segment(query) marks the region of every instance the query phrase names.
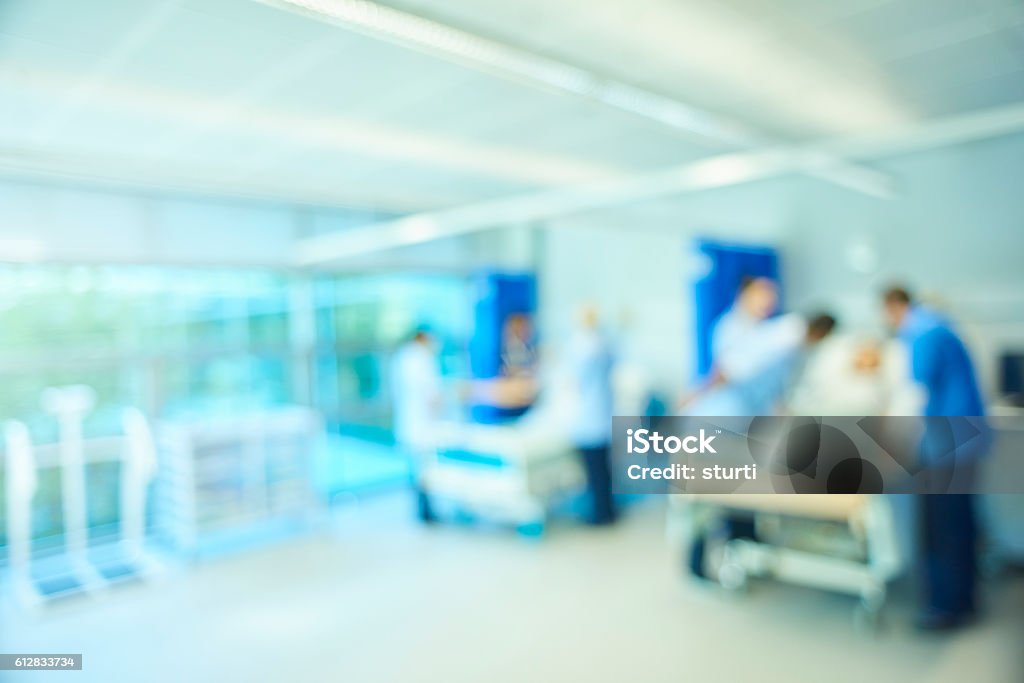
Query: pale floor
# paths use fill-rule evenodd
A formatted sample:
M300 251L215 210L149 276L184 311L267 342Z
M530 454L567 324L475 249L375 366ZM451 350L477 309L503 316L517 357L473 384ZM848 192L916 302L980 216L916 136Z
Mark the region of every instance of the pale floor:
M0 651L83 652L84 672L8 674L4 681L390 681L428 682L719 681L902 683L1020 683L1024 678L1024 581L1005 579L988 587L989 607L985 622L956 636L922 637L909 631L906 600L892 606L888 628L873 637L856 633L851 624L852 599L762 581L744 595L728 595L686 582L664 536L664 512L655 504L633 509L623 524L609 531L561 525L540 542L521 538L505 530L464 525L423 528L409 521L406 499L386 496L346 504L336 512L330 531L199 563L192 571L174 571L155 586L123 587L100 602L68 604L33 618L5 607L0 624Z

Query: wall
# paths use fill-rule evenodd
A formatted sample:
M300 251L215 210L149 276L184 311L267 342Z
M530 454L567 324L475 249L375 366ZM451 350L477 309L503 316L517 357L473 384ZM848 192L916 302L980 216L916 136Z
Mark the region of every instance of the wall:
M895 200L874 199L813 179L793 178L711 191L650 205L560 219L547 224L538 268L541 279L541 320L548 338L556 340L568 330L580 301L598 301L613 320L628 308L637 346L659 371L663 384L681 386L692 374L692 302L686 282L700 266L685 257L686 244L697 234L743 241L776 242L780 247L787 305L802 310L824 307L836 310L848 330L882 333L876 299L882 284L898 279L931 296L938 296L963 329L974 351L985 380L990 382L998 349L1024 344L1024 134L898 157L877 166L896 177L901 195Z
M890 201L873 199L809 180L801 182L793 212L793 221L783 247L783 271L795 305L807 307L825 304L837 308L850 327L880 330L877 306L878 290L891 281L903 282L942 305L958 321L972 345L986 380L991 380L994 355L1005 346L1024 346L1024 134L989 140L897 158L880 166L900 181L900 197Z
M694 372L693 323L693 291L688 282L698 275L703 264L693 257L689 248L695 235L761 243L776 241L789 220L790 181L776 180L729 188L616 210L554 220L545 226L538 264L542 332L555 348L570 334L581 303L597 303L610 328L623 329L630 356L645 365L658 388L677 396L690 381Z
M289 267L290 249L295 239L360 226L395 215L367 209L334 209L247 200L237 200L168 194L128 192L54 184L0 181L0 261L25 261L71 263L111 263ZM523 265L523 231L512 230L469 235L367 256L345 264L344 269L464 270L493 262Z
M281 206L115 193L44 185L6 183L0 186L0 258L7 260L33 260L51 262L91 263L95 262L229 264L275 264L280 262L298 227L296 212Z

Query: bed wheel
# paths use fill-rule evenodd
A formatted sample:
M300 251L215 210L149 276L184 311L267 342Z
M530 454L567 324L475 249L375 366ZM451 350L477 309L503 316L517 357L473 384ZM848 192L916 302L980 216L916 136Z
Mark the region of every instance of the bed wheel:
M857 633L867 635L875 635L882 629L882 617L881 610L868 608L863 605L859 605L854 609L853 616L853 623L854 629Z
M876 634L883 626L883 617L882 610L885 599L885 591L875 589L864 594L854 610L853 617L854 627L857 632L870 635Z
M738 561L732 560L726 560L720 566L717 573L717 578L720 585L727 590L732 591L740 591L745 589L747 585L748 575L747 571Z

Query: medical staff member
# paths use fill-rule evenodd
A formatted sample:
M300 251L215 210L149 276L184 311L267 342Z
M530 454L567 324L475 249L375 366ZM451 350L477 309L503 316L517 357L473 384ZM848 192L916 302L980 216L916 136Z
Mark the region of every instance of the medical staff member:
M513 313L506 318L502 333L501 374L507 377L527 377L532 378L536 374L537 364L537 357L533 332L530 317L523 313Z
M393 405L393 421L396 444L409 455L412 461L413 483L417 504L417 515L423 522L431 522L435 519L428 495L420 479L422 461L433 452L433 431L442 409L442 384L440 370L433 337L427 327L419 326L410 339L399 348L392 359L391 374Z
M777 412L808 351L832 332L837 321L830 315L823 313L807 319L797 313L771 317L778 307L777 285L766 277L746 277L741 281L732 307L719 318L712 333L712 376L710 381L686 407L688 414L723 417L771 415ZM721 534L728 539L756 538L753 520L745 515L732 514L723 517ZM705 566L707 534L696 535L687 551L686 562L692 574L699 578L706 578Z
M778 290L774 281L766 277L744 276L735 294L732 306L716 320L712 334L712 358L714 363L719 366L725 362L745 369L744 358L749 355L751 340L768 329L763 325L778 308ZM750 364L755 365L762 361L755 357L748 360Z
M952 629L968 622L976 610L976 524L973 497L968 494L919 495L921 569L924 581L924 606L917 620L918 627L927 630ZM915 303L907 290L901 287L891 287L883 293L884 317L908 348L912 379L922 387L926 394L924 416L984 416L984 408L972 361L964 344L947 320L937 313ZM927 428L921 454L924 466L935 456L927 451Z
M690 407L690 414L725 416L753 416L774 414L806 357L808 351L832 332L836 322L830 314L822 313L809 318L793 313L771 317L778 305L777 285L766 277L746 277L740 284L732 307L717 320L712 335L712 374L699 403Z
M614 403L612 380L614 356L610 341L600 326L597 311L591 307L585 307L581 313L580 328L570 343L568 356L569 370L576 394L575 406L570 423L570 437L578 453L586 474L590 507L587 518L588 524L605 525L615 522L616 514L612 493L611 456L611 438Z

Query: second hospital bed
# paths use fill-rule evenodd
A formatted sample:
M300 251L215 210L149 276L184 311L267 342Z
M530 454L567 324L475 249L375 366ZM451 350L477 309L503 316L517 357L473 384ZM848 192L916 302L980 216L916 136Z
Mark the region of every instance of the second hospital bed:
M752 538L726 536L718 539L716 579L727 589L743 588L750 576L766 576L806 586L849 594L860 598L854 616L857 626L875 627L886 599L887 584L901 572L904 565L890 499L883 495L673 494L670 499L668 528L671 539L681 539L687 549L698 537L712 535L723 519L740 517L752 520L755 531Z
M513 424L491 425L460 422L452 422L439 425L435 435L436 448L419 463L419 482L425 493L433 500L453 505L461 512L480 515L488 519L515 524L524 535L538 535L543 531L553 500L583 487L583 475L574 451L563 435L540 424L521 421Z

